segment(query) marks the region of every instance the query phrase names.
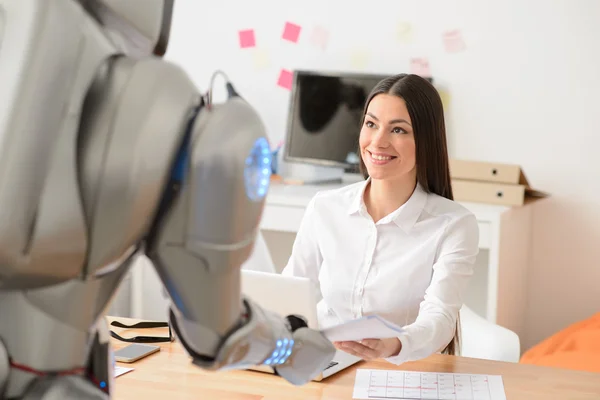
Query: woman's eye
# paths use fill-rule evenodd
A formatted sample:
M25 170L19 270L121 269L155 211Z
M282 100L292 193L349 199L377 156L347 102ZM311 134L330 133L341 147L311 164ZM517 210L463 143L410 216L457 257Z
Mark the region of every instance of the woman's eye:
M401 133L405 132L402 128L396 127L394 129L393 127L393 132L396 133Z
M371 128L375 125L370 121L367 121L366 124L367 127Z

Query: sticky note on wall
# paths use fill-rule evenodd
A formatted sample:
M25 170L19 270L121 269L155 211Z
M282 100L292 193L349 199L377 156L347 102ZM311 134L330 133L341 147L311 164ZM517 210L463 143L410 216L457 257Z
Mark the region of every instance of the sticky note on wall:
M281 69L280 73L278 78L277 85L285 89L290 90L292 89L293 79L293 73L290 71L285 69Z
M301 29L302 28L298 25L290 22L286 22L284 28L284 30L282 36L283 39L294 43L297 43L300 35Z
M255 46L256 44L255 36L254 31L253 29L247 29L245 30L241 30L238 32L240 49L241 48L250 48Z
M463 51L466 47L463 36L460 30L456 29L455 30L445 31L442 36L444 47L446 52L451 53L457 53Z
M429 60L426 58L420 57L422 58L414 58L410 60L409 70L411 74L418 75L422 77L432 77L430 67Z
M315 26L312 30L310 38L310 41L312 45L321 49L325 50L327 47L329 39L329 31L325 28L321 26Z
M269 54L265 49L257 48L256 48L253 53L253 62L255 69L260 70L268 68L270 64L270 59Z
M413 30L412 26L409 22L403 21L402 21L398 23L397 28L397 37L400 43L409 43L412 41L413 37Z
M441 99L444 109L444 111L447 111L449 107L450 103L450 93L443 89L439 88L437 89Z
M364 50L354 50L350 55L350 64L353 68L360 69L364 69L367 67L369 59L369 54Z

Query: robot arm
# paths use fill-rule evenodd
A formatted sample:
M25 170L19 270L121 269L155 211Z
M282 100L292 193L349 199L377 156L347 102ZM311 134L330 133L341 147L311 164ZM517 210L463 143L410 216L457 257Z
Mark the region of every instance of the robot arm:
M190 126L174 167L172 176L148 238L146 250L172 299L173 305L170 315L173 328L196 364L209 370L243 368L263 364L274 368L278 374L294 384L303 384L322 372L333 357L335 350L331 343L320 333L305 327L294 330L288 320L263 309L240 294L240 268L251 252L262 211L270 177L270 150L264 135L263 125L253 109L240 97L234 95L225 104L202 106Z

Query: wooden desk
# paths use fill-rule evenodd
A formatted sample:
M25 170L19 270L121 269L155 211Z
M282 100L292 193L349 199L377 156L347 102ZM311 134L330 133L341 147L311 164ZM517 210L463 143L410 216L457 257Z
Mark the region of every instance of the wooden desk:
M425 360L408 363L398 367L386 362L366 362L360 363L321 382L314 382L298 387L291 385L281 378L265 373L250 371L236 371L208 372L191 364L190 358L180 343L159 343L161 351L132 364L116 363L122 366L136 369L115 379L115 400L143 399L147 400L160 399L176 400L191 399L248 400L270 399L275 400L288 399L317 400L352 399L356 368L411 370L429 372L477 373L503 376L507 400L542 400L553 399L576 400L598 400L600 396L600 374L582 372L448 356L435 355ZM127 330L110 327L122 336L146 335L167 336L167 328L135 330ZM128 344L112 339L115 350ZM125 323L131 323L136 321L118 318Z

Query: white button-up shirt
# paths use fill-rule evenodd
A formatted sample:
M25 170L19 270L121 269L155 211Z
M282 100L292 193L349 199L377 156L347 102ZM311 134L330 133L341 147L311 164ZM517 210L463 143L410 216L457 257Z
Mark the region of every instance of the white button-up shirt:
M386 359L395 364L424 358L445 348L454 336L458 314L463 302L463 295L473 271L479 243L478 224L473 214L459 204L434 194L426 193L419 184L408 201L392 213L375 223L366 210L363 197L368 180L341 188L319 192L308 204L288 262L282 274L309 277L315 284L319 294L317 313L321 328L369 315L378 315L404 328L406 332L399 336L402 346L400 355Z

